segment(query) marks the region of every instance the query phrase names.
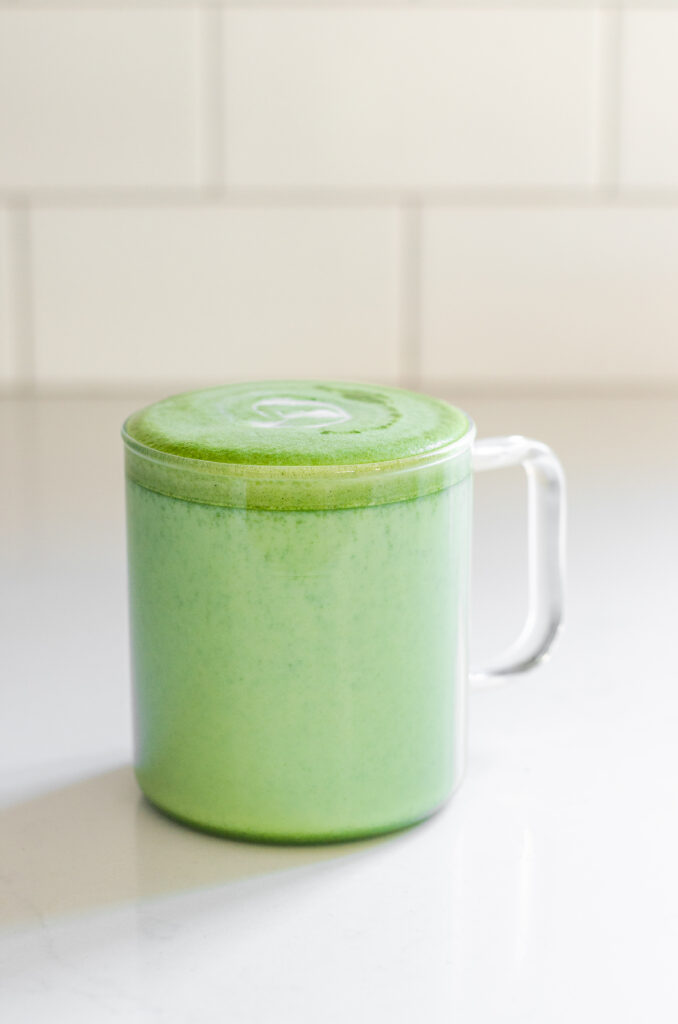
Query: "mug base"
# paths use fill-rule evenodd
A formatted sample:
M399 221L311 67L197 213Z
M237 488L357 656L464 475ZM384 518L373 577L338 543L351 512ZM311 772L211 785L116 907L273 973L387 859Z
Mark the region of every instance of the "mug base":
M424 813L408 819L377 826L313 833L298 832L282 833L270 833L263 830L241 830L215 826L176 812L144 793L144 798L153 808L164 816L179 824L200 832L230 840L258 845L299 846L335 845L365 840L406 830L422 823L434 816L445 807L458 787L456 785L446 798Z

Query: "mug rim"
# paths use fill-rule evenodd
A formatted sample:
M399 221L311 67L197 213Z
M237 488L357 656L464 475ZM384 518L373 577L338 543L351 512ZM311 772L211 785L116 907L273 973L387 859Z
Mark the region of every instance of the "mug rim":
M472 418L461 409L467 420L467 431L454 441L411 456L381 461L345 464L282 465L219 461L160 451L131 436L126 428L133 414L126 418L121 431L126 457L126 474L129 480L149 490L168 496L210 505L275 510L314 510L364 507L408 500L441 491L465 478L471 471L471 451L476 435L476 425Z

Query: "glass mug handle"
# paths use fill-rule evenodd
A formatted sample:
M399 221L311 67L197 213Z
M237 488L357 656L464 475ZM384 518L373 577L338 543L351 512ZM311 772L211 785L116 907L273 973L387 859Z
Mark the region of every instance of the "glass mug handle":
M526 621L518 637L502 655L487 668L470 670L471 685L482 687L495 685L508 675L525 671L539 664L547 655L560 631L563 622L565 529L565 480L562 466L553 451L545 444L520 436L477 440L473 447L473 468L475 472L521 465L525 469L528 481L528 560L529 566L528 611Z

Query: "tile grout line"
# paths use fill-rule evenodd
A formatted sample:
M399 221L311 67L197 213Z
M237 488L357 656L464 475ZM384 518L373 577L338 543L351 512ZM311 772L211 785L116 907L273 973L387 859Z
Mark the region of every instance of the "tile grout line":
M400 286L400 338L399 353L400 369L399 378L402 385L415 388L419 386L421 367L421 206L416 200L411 200L401 207L401 255L399 288Z
M430 379L422 382L431 394L442 397L453 392L460 395L501 400L532 399L542 401L546 399L567 400L578 397L600 400L646 400L650 398L663 401L678 402L678 386L675 382L654 378L641 382L636 379L625 378L612 382L598 378L591 380L575 378L554 382L553 378L540 378L524 383L497 378L481 381L476 378L451 379L447 378ZM95 380L88 384L47 384L31 389L21 385L0 384L0 399L49 401L56 400L72 401L93 399L116 401L121 399L161 397L171 390L180 391L187 386L183 378L161 383L156 380L130 381L107 385ZM416 386L410 381L408 386Z
M223 75L222 8L217 4L195 7L196 13L200 12L200 78L201 88L199 117L198 122L200 126L199 150L202 160L201 175L202 189L199 197L209 199L222 188L224 153L222 95Z
M118 0L24 0L19 6L15 0L0 0L0 12L62 12L113 11L130 14L136 11L160 12L213 7L225 10L275 12L320 10L329 12L390 11L414 9L421 11L478 11L487 13L520 11L535 12L562 11L575 13L590 10L588 0L559 0L545 7L542 0L353 0L349 4L341 0L214 0L213 4L201 0L195 0L182 6L171 0L142 0L129 7L120 4ZM626 9L648 11L671 11L675 9L675 0L627 0ZM619 9L619 0L598 0L596 7L602 11Z
M33 276L30 210L27 201L15 201L8 206L9 224L10 301L11 305L10 322L14 338L18 386L24 392L30 394L34 392L36 386L35 331L33 311Z
M244 208L365 208L402 207L412 203L412 192L386 188L332 187L228 188L220 185L189 188L70 188L0 189L0 204L8 208L21 207L79 210L148 208L175 209L208 206ZM433 207L496 208L512 208L593 209L612 206L622 208L675 208L678 203L678 187L630 187L613 191L608 185L554 188L539 186L511 187L493 186L480 188L463 186L424 188L416 190L417 202L421 209Z
M601 44L600 93L600 105L599 116L600 134L598 160L598 182L607 197L615 201L620 195L620 156L622 107L621 84L622 38L622 8L618 5L613 9L605 9L602 13L603 22Z

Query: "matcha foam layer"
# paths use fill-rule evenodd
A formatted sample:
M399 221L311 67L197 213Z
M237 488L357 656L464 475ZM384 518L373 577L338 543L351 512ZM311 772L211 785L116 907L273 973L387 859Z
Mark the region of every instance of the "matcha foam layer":
M223 506L302 509L355 507L403 500L438 491L468 473L473 425L464 413L443 401L404 390L360 384L291 381L241 384L186 393L165 399L130 416L122 432L127 446L127 476L152 490L193 501Z

